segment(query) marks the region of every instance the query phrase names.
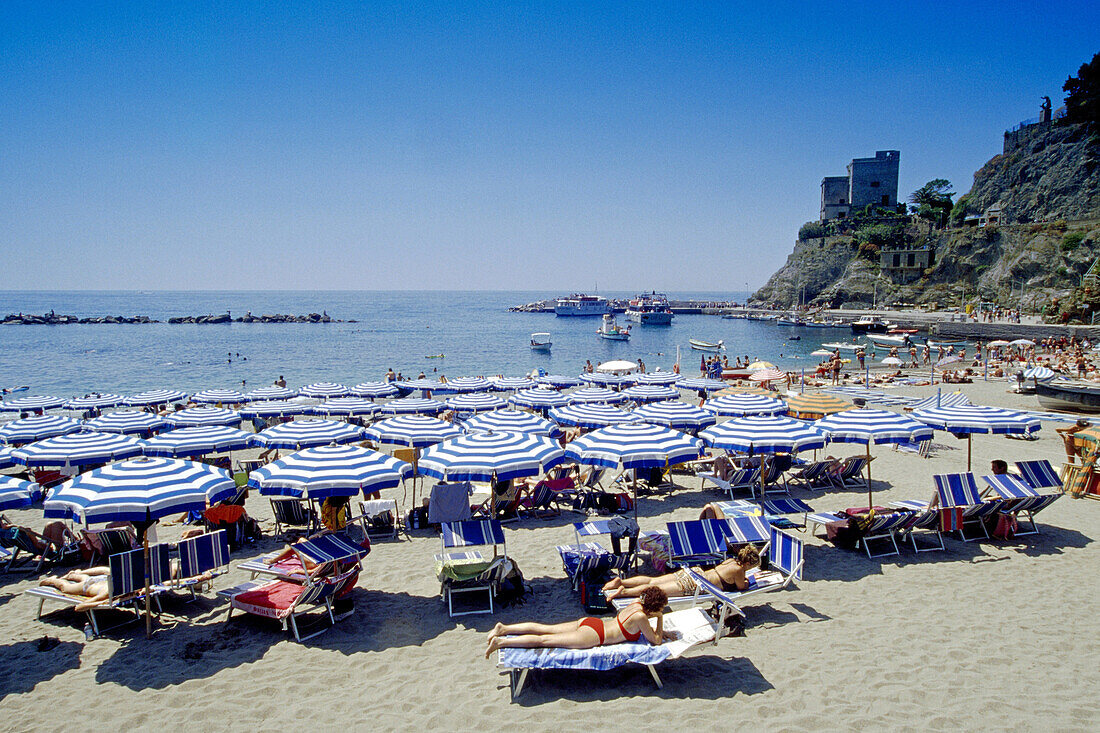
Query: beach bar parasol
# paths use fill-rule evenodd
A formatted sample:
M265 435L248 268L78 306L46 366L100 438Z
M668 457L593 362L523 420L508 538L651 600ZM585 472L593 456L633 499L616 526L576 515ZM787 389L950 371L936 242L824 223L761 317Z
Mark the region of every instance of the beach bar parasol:
M591 403L610 404L622 403L628 399L623 393L617 392L601 387L586 387L575 390L567 396L571 404L587 404Z
M0 412L43 412L47 410L62 407L65 400L56 397L39 395L22 397L2 402L0 402Z
M442 481L502 481L539 475L562 462L566 454L557 442L547 437L528 433L495 432L491 433L472 433L428 447L422 453L419 460L419 471Z
M630 413L639 421L680 430L697 430L713 425L716 421L716 417L713 413L677 400L667 400L669 401L653 402L637 408Z
M0 476L0 511L26 507L31 505L35 499L41 492L41 487L36 483L10 476Z
M142 392L128 397L124 400L124 404L131 406L146 406L166 404L183 401L187 399L188 395L184 392L178 390L164 389L159 389Z
M706 400L701 408L720 416L773 415L785 413L789 407L782 400L762 395L744 394L733 394L719 396Z
M166 423L164 419L155 414L134 410L122 410L101 415L84 423L84 429L92 431L140 435L147 436L165 427Z
M348 396L349 392L347 387L339 383L323 382L319 382L303 386L299 391L300 396L316 399L325 399Z
M558 425L550 421L527 412L507 409L502 409L477 415L464 422L462 426L466 433L508 432L533 434L553 438L560 436L561 431Z
M389 401L382 405L381 413L389 415L417 414L430 415L436 415L448 409L444 403L433 399L406 397Z
M568 397L552 389L542 388L519 390L507 400L514 406L526 407L532 409L545 410L549 408L565 406L569 404Z
M824 432L813 424L787 417L756 415L751 415L723 422L701 432L699 436L707 445L724 450L757 453L796 453L803 450L814 450L824 447L827 441Z
M167 414L164 418L165 422L174 427L205 426L239 426L242 420L242 415L238 412L224 408L209 406L198 406L184 409Z
M390 397L395 396L401 392L393 383L380 381L369 381L357 384L349 389L349 394L360 397L372 399L380 397Z
M101 393L103 394L93 394L68 400L61 406L67 410L78 410L99 409L118 406L123 403L125 397L117 394Z
M678 399L680 395L678 390L671 386L654 384L640 384L626 388L620 393L630 400L639 403Z
M297 392L286 387L274 386L255 388L246 395L252 401L286 400L297 396Z
M572 405L549 410L548 417L560 425L573 426L584 428L598 428L638 420L630 413L607 404L592 403Z
M360 397L342 397L327 400L310 408L310 412L315 415L326 416L370 416L381 410L381 405Z
M468 415L500 409L507 406L507 402L498 396L480 393L460 394L445 399L445 404L459 415Z
M788 414L793 417L804 419L815 419L853 408L852 404L838 397L824 393L812 393L786 396Z
M252 398L236 390L222 389L207 389L196 393L191 396L191 402L198 404L243 404L252 400Z

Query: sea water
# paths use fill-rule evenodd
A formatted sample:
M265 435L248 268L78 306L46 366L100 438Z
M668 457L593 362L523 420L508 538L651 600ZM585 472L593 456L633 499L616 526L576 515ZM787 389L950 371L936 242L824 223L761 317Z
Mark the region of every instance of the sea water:
M0 387L28 386L30 393L68 397L94 391L129 393L160 387L193 391L208 388L254 389L284 376L289 386L329 380L349 385L382 378L389 367L413 379L423 372L426 376L521 375L537 369L576 376L589 359L595 364L612 359L644 360L647 369L672 369L679 349L683 373L697 373L701 354L690 349L688 339L725 342L731 363L736 355L769 360L786 369L811 368L819 361L808 354L824 341L850 340L848 329L792 329L765 322L725 319L712 315L676 315L671 326L633 326L631 340L622 342L598 338L599 318L556 317L553 313L509 313L508 307L562 295L554 292L458 291L383 291L91 292L0 292L0 314L54 312L81 317L146 315L154 319L230 312L232 316L321 313L353 323L109 324L42 326L0 325ZM669 294L677 300L744 301L747 293L679 292ZM529 349L532 332L550 332L553 346L549 354ZM601 293L612 298L629 297L632 293ZM800 333L801 342L787 339Z

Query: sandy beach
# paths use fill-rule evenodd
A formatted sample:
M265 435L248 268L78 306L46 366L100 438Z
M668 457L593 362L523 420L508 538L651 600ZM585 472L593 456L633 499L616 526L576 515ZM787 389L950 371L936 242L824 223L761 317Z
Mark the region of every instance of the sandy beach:
M665 688L657 690L644 668L630 666L603 673L536 672L517 701L509 703L508 678L482 657L486 632L498 621L563 621L585 615L564 576L555 546L572 540L577 513L507 525L508 550L534 589L524 605L485 615L448 619L431 564L440 539L426 530L374 545L355 591L355 614L312 641L297 644L274 623L246 616L225 622L226 605L210 594L194 604L169 601L152 639L135 623L85 642L82 616L61 610L35 621L36 601L22 594L39 575L14 572L0 576L0 633L7 639L0 661L3 730L62 730L94 720L96 727L151 729L199 722L233 730L289 730L308 725L320 730L365 723L380 729L624 729L646 724L720 730L748 724L786 730L1040 730L1095 730L1100 723L1100 704L1092 699L1091 676L1100 665L1100 622L1089 615L1100 594L1090 575L1099 562L1100 503L1063 497L1039 516L1041 534L1007 541L946 542L946 551L870 559L800 533L807 541L805 577L794 590L758 596L746 602L746 636L696 648L659 668ZM933 457L925 458L880 445L872 450L876 503L932 496L932 474L966 470L966 443L937 431ZM1053 423L1046 422L1036 442L974 436L974 473L987 474L990 460L1047 458L1059 466L1064 454ZM720 496L683 475L674 494L642 497L638 509L642 530L662 528L667 520L696 518L703 504ZM958 386L976 404L1038 409L1034 397L1008 394L1005 380ZM253 493L247 509L263 523L266 539L255 548L233 555L232 565L278 548L267 500ZM866 501L862 491L796 492L819 510L843 509ZM10 520L41 529L41 508L7 512ZM247 579L248 574L235 570L215 581L218 589ZM898 387L892 393L925 396L935 387ZM838 444L828 450L839 457L861 452L861 447ZM37 643L45 634L61 640L58 646L39 653ZM179 525L160 528L162 541L179 535ZM383 493L403 499L401 488Z

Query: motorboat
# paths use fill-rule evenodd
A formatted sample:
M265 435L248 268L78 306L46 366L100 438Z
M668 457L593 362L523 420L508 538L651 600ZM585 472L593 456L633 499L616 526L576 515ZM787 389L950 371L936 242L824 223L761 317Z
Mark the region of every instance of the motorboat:
M823 343L821 347L828 349L834 350L838 349L844 351L856 351L867 348L865 344L850 343L842 342L835 342L831 343Z
M865 316L849 324L853 334L875 333L880 334L885 334L891 329L896 327L894 323L872 316Z
M695 339L689 339L689 343L692 349L702 351L716 352L720 350L724 349L724 341L720 340L716 342L711 342Z
M673 313L666 295L652 291L651 293L638 295L631 299L625 312L628 320L641 325L671 325Z
M608 300L600 296L596 296L580 294L574 294L567 297L559 298L555 303L555 315L560 316L601 316L610 313Z
M602 338L610 340L616 340L625 341L630 339L630 326L623 328L617 322L613 314L608 313L603 315L601 326L597 333Z
M1055 382L1039 381L1035 382L1035 394L1042 409L1071 412L1100 413L1100 387L1077 382L1059 380Z
M550 351L552 346L551 337L551 333L532 333L530 339L530 347L532 350L543 351Z
M804 326L805 324L801 319L797 318L780 317L776 319L776 324L782 326Z
M867 338L877 346L886 347L901 347L910 345L910 338L908 334L869 334Z

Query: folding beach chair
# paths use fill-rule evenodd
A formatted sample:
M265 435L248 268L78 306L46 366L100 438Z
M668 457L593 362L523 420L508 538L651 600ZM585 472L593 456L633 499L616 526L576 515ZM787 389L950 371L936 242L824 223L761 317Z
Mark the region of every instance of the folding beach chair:
M999 474L982 477L996 496L1003 500L1004 505L1000 511L1011 513L1018 517L1023 513L1031 526L1031 531L1024 532L1016 531L1016 536L1040 533L1034 520L1034 515L1054 502L1062 495L1061 493L1043 494L1019 478L1006 474Z
M94 530L83 530L83 534L90 544L94 548L93 555L89 562L89 567L106 562L109 557L115 554L129 551L135 548L135 539L132 531L125 528L109 528Z
M927 551L945 550L940 525L939 511L929 508L925 502L915 502L916 507L906 502L894 502L889 505L896 508L909 510L912 514L909 524L896 530L896 537L902 541L909 540L915 553ZM917 544L916 530L926 530L932 534L936 542L936 546L922 547Z
M575 480L571 477L567 476L562 478L540 480L531 490L530 495L524 498L521 503L524 510L540 518L547 516L560 516L562 500L571 500L576 495Z
M441 582L441 598L446 603L450 617L483 613L494 613L494 601L507 557L505 537L501 523L496 520L485 519L443 523L441 537L442 553L436 556L438 575ZM466 594L488 592L488 608L459 612L453 611L453 598L455 594ZM471 548L486 548L492 547L492 558L486 558L482 552Z
M252 580L261 575L303 584L312 576L341 572L354 563L357 569L361 567L359 561L370 552L370 548L354 542L346 534L327 532L293 543L290 547L294 553L292 557L273 560L273 556L248 561L238 564L238 569L250 572ZM306 571L307 564L314 566L310 572Z
M734 492L747 490L749 494L755 496L755 490L760 481L760 467L747 467L746 468L734 469L729 475L727 479L721 479L715 474L700 473L696 475L701 479L701 487L705 487L708 482L714 484L717 489L728 492L731 501L734 497Z
M756 543L768 543L770 528L761 516L741 516L722 519L704 519L667 523L671 548L670 561L680 565L695 563L717 563L723 559L729 545Z
M471 484L467 482L461 483L438 483L433 486L429 499L428 512L428 524L433 525L469 520L472 515L470 503Z
M838 489L849 488L859 488L867 490L868 486L866 475L867 460L866 456L852 456L842 461L836 472L830 473L830 479Z
M761 497L765 497L769 493L781 493L789 494L789 485L785 474L792 469L792 456L788 454L777 454L766 458L761 474L760 483Z
M965 530L966 525L978 524L984 537L989 539L984 519L1004 506L1002 501L983 501L977 487L972 473L937 474L933 477L935 482L941 519L941 530L946 531L957 531L963 541L974 541L980 537L966 537Z
M337 619L333 611L333 599L353 585L358 576L358 569L353 569L334 575L323 575L310 578L305 584L282 580L274 580L262 585L242 590L229 596L229 609L226 620L230 619L234 610L280 621L284 631L290 630L298 642L315 637L335 625ZM321 607L325 609L322 618L327 615L329 624L304 636L299 631L297 619L308 611Z
M1048 460L1019 461L1014 464L1025 482L1032 488L1043 494L1063 491L1063 482L1058 473Z
M3 568L4 572L9 572L19 565L37 558L37 562L31 567L21 568L21 571L32 571L37 572L47 560L49 554L49 550L40 554L34 540L23 527L13 525L0 530L0 547L8 551L4 556L5 560ZM24 553L26 557L20 559L20 553Z
M619 524L621 518L613 517L574 523L576 542L570 545L560 545L556 547L561 557L564 569L571 582L574 591L579 590L582 581L595 575L614 572L620 575L633 565L637 549L637 528ZM612 550L607 549L593 538L608 535ZM625 550L620 546L625 533L628 542Z
M291 533L310 534L318 528L318 517L309 501L291 498L270 498L271 505L276 525L275 534L277 538L288 539Z
M823 490L833 486L829 473L834 462L830 459L811 463L788 477L788 485L796 484L810 490Z
M360 515L358 519L365 536L372 540L379 539L397 539L399 528L399 512L396 499L377 499L359 502Z
M163 583L166 589L174 588L187 590L193 599L197 598L197 593L211 586L214 578L228 571L230 549L227 535L224 529L179 541L178 546L180 565L179 577Z
M896 512L876 514L858 542L869 558L900 554L896 539L898 533L904 531L915 518L913 514L909 512L900 511ZM871 541L888 540L893 548L893 553L886 551L876 554L872 554L870 546Z

